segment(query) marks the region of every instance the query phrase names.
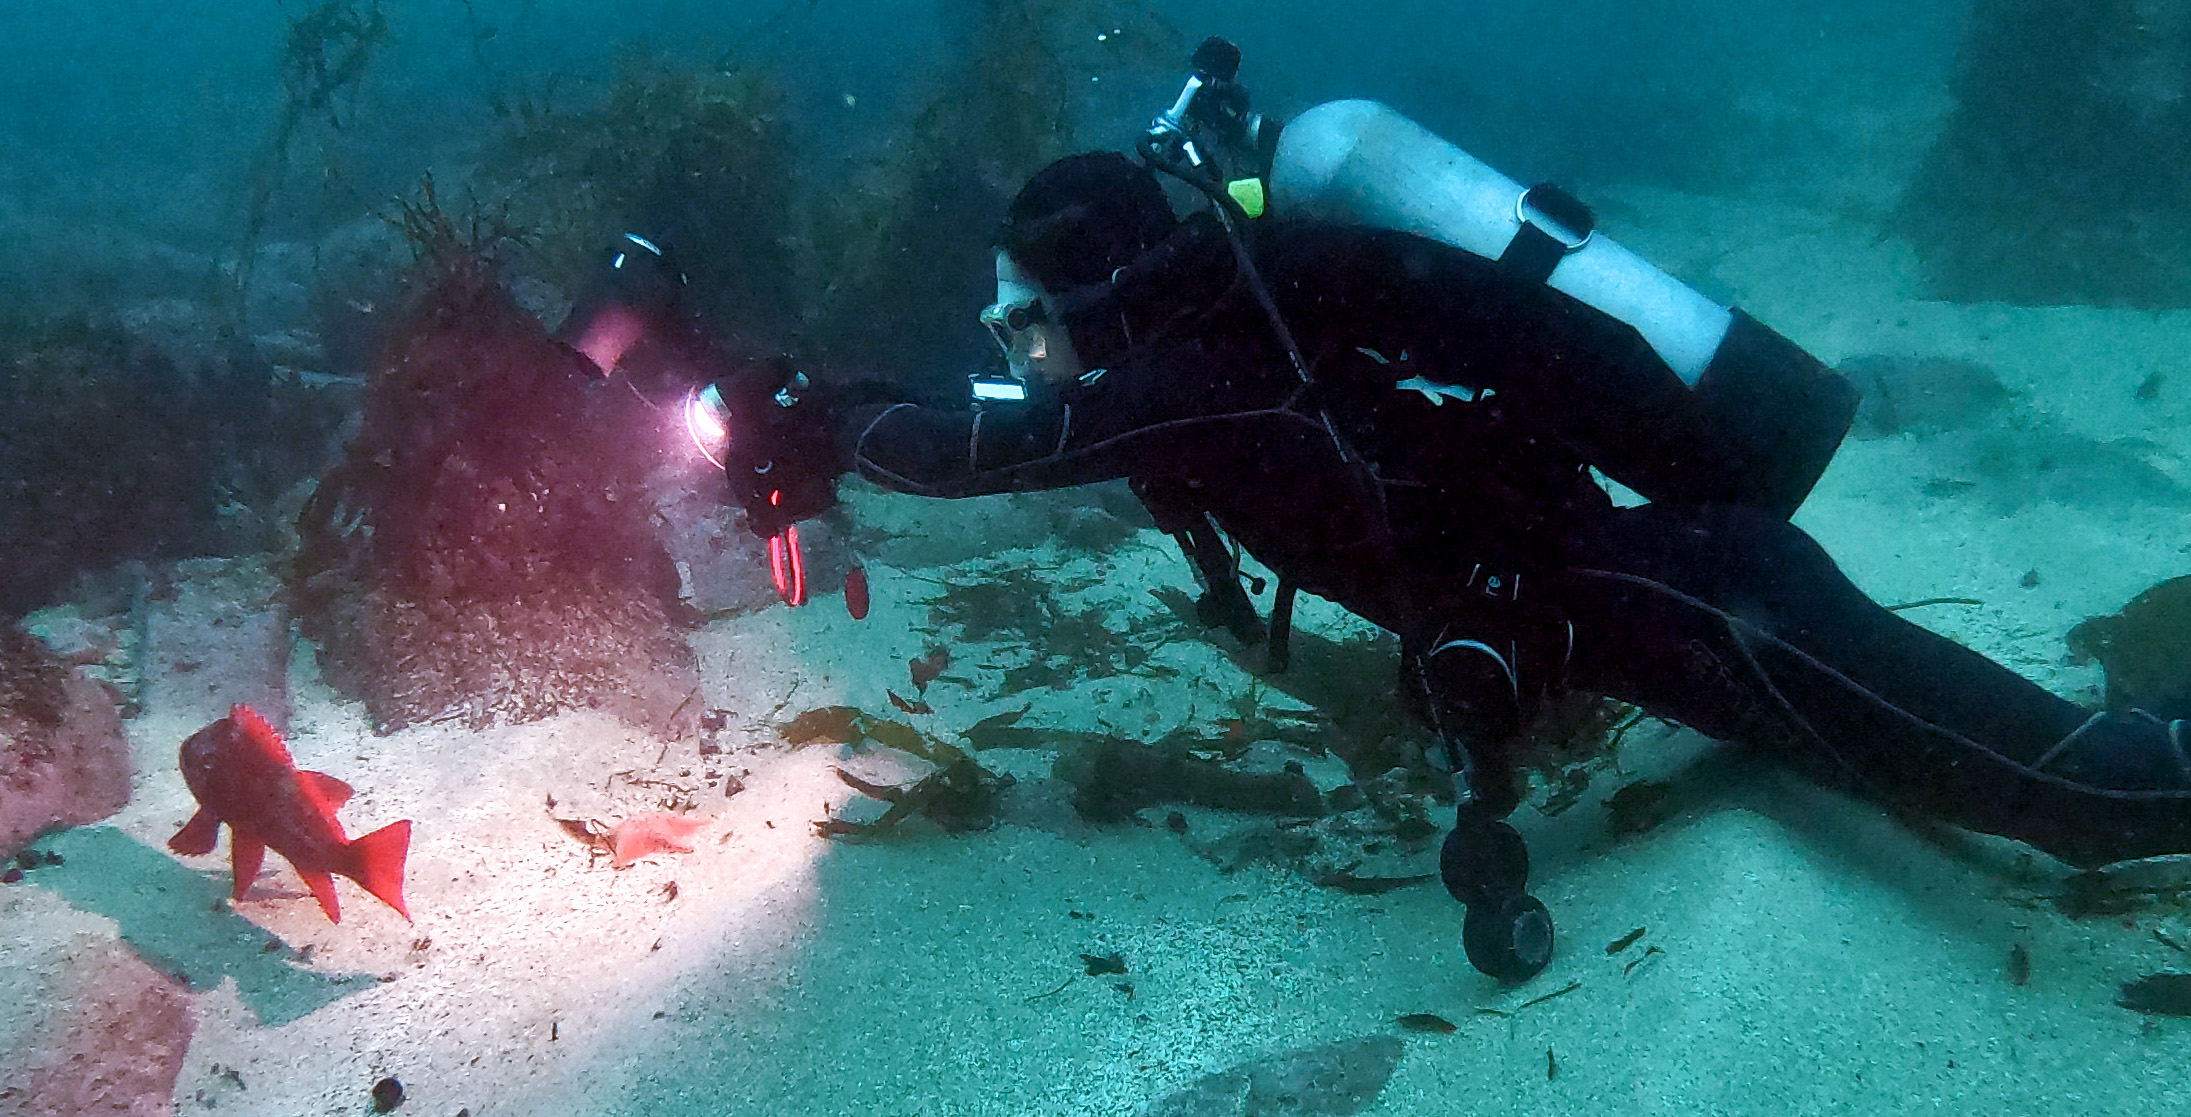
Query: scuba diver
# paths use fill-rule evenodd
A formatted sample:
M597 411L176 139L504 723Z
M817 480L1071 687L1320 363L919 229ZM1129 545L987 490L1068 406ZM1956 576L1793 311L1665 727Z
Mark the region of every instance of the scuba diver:
M1441 860L1444 885L1466 908L1463 942L1472 965L1507 983L1534 976L1554 951L1551 916L1529 892L1527 848L1507 819L1525 792L1515 746L1552 703L1573 692L1614 698L1713 737L1762 745L1800 765L1954 824L2027 842L2079 868L2191 849L2191 768L2181 711L2084 709L1867 599L1814 540L1788 522L1847 433L1857 398L1848 382L1750 316L1715 305L1592 230L1589 210L1551 186L1522 188L1383 106L1357 100L1318 106L1282 126L1249 111L1231 45L1212 39L1177 102L1151 126L1136 152L1073 155L1036 173L1011 203L996 240L997 300L980 315L1005 354L1005 373L975 377L968 410L838 399L781 366L756 366L716 383L708 398L734 429L726 470L755 532L774 537L832 505L836 478L853 470L891 490L943 498L1053 488L1124 478L1204 578L1203 618L1283 655L1294 593L1316 593L1399 636L1403 674L1434 729L1458 804ZM1256 557L1281 583L1267 622L1242 588L1234 546ZM1209 205L1182 220L1157 175L1185 180ZM1649 500L1618 508L1592 470Z

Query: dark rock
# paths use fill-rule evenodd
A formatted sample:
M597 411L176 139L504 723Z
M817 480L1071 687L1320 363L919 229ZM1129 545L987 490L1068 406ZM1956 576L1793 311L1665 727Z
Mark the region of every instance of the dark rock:
M389 1113L402 1105L405 1099L404 1089L399 1080L392 1077L385 1077L374 1084L370 1093L373 1111L382 1114Z
M1853 432L1861 436L1880 437L1906 433L1927 434L1977 425L2012 397L1991 370L1972 362L1949 358L1870 355L1847 359L1837 367L1862 393Z
M6 1112L44 1115L173 1113L173 1093L194 1028L191 998L177 981L152 969L125 946L111 942L71 955L58 1001L48 1008L48 1016L22 1033L30 1042L10 1053L10 1061L22 1071L15 1094L0 1088L0 1097L15 1107Z
M2147 975L2123 985L2116 1000L2119 1005L2148 1015L2191 1016L2191 973L2175 973L2166 972Z
M1209 1075L1147 1108L1142 1117L1342 1117L1363 1112L1375 1103L1404 1053L1404 1043L1395 1037L1379 1035L1332 1043L1251 1060Z
M55 826L76 826L98 821L121 809L129 799L132 759L112 694L56 659L46 648L17 625L0 625L0 857L10 856L40 832Z

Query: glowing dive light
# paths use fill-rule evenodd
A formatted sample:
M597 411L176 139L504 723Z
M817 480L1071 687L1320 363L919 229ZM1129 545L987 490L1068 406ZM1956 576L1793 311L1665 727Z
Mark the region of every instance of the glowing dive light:
M724 453L730 439L730 412L717 387L712 384L688 397L684 411L686 428L695 446L703 456L719 469L725 468Z

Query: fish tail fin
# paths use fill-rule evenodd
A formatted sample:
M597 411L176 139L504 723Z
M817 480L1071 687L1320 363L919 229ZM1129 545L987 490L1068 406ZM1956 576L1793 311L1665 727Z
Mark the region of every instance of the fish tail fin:
M405 868L411 832L411 821L402 820L352 840L349 846L351 864L346 874L409 921L409 915L403 894Z

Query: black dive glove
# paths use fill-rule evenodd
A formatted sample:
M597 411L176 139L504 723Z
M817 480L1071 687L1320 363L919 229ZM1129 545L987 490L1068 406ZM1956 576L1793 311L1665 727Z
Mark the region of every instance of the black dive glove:
M743 507L750 530L761 537L779 536L788 526L828 511L836 502L836 477L843 471L829 407L818 391L785 357L755 364L718 381L714 386L728 409L730 434L724 462L731 498Z

